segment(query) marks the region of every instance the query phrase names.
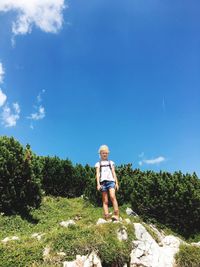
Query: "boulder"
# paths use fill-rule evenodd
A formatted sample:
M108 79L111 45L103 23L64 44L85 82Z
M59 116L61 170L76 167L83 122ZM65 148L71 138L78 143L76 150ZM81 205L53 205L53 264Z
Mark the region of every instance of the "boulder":
M133 267L137 266L150 267L173 267L175 262L174 257L174 255L178 252L180 243L182 242L179 238L169 235L171 236L165 236L165 237L161 239L162 246L159 246L158 244L147 231L143 225L139 223L134 223L135 230L135 234L137 239L136 241L133 241L133 244L134 248L131 253L131 261L130 266ZM161 234L160 237L162 236Z
M75 225L76 224L74 220L67 220L69 221L64 221L60 222L60 225L64 227L68 227L72 225Z
M63 263L63 267L102 267L101 262L99 258L95 252L93 252L87 256L85 256L77 255L75 260L73 261L66 261Z
M13 237L7 237L2 240L1 241L1 242L6 243L10 241L13 241L20 240L20 238L16 236L11 236Z
M127 231L126 227L123 226L122 228L118 229L117 234L118 240L121 241L126 241L128 239L128 235L126 229Z
M37 238L35 239L41 240L42 236L46 234L44 233L39 234L41 233L35 233L30 236L33 238Z
M138 214L134 212L131 208L127 207L126 212L126 214L130 216L134 216L138 217Z
M192 242L191 245L195 246L200 247L200 241L198 242Z
M102 224L110 222L105 220L106 219L100 218L99 218L96 224L98 224L96 225ZM110 219L110 221L111 221L111 220Z

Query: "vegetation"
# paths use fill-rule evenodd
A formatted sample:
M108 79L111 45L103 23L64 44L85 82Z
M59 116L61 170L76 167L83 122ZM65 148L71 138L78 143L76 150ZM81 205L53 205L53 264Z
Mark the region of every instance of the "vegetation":
M200 247L188 245L181 245L180 248L179 253L175 256L176 260L177 267L199 267L200 265Z
M127 164L118 167L116 170L120 183L120 189L117 196L119 204L126 203L131 203L133 210L141 216L145 220L150 221L148 220L156 221L171 228L175 231L187 238L200 232L200 181L195 173L193 175L176 172L173 174L166 172L162 172L156 173L152 171L145 171L143 172L138 169L133 170L131 164ZM101 205L101 197L100 193L96 191L95 181L93 173L86 187L85 194L92 203L97 205Z
M4 267L25 266L62 266L62 262L66 260L73 260L77 254L81 255L85 255L89 253L93 250L97 252L105 266L115 262L122 266L122 263L128 262L130 253L132 246L131 244L134 239L134 231L133 226L124 222L124 225L127 229L129 240L121 242L117 239L117 230L121 227L119 224L109 223L102 225L96 225L98 218L102 217L102 208L96 208L87 201L81 198L74 198L70 199L58 197L44 197L40 208L31 211L31 216L32 220L26 221L18 215L4 216L0 215L0 228L5 231L0 231L0 241L6 237L18 236L21 239L9 242L5 244L0 242L0 266ZM59 223L64 220L65 221L73 218L77 224L67 228L60 227ZM43 250L48 247L50 248L50 254L48 258L43 259ZM45 234L41 237L41 240L31 237L35 233ZM125 213L126 205L121 208L121 216L126 217ZM67 256L59 256L57 252L65 252Z
M29 144L24 149L21 144L13 138L9 138L4 136L0 138L0 212L10 213L25 212L29 211L32 208L38 208L41 202L42 193L41 190L41 171L42 169L41 162L38 157L31 152Z
M112 224L112 228L108 224L97 227L94 223L102 214L102 208L101 193L96 190L95 168L88 165L84 166L79 164L75 165L68 159L61 159L57 157L39 157L32 152L29 144L25 148L12 137L1 136L0 141L0 228L0 240L7 236L18 235L20 239L11 241L7 244L0 243L0 266L58 266L62 261L73 259L77 253L85 255L95 249L106 267L115 262L120 266L127 261L131 246L131 241L134 237L133 229L127 224L130 239L126 242L119 242L116 236L117 225ZM116 171L120 184L120 188L117 194L117 198L120 205L120 210L124 216L124 207L128 205L146 222L152 222L168 228L191 241L199 241L200 231L200 181L196 174L184 174L179 171L174 173L164 172L142 171L138 169L133 169L131 164L127 164L116 167ZM182 245L180 251L176 256L178 267L200 266L199 259L199 248L191 246ZM75 227L63 228L59 225L60 221L75 218L79 218ZM39 242L30 235L35 232L46 233ZM49 258L44 260L43 251L47 246L51 248ZM66 256L58 256L58 251L65 251ZM153 233L150 228L148 230Z

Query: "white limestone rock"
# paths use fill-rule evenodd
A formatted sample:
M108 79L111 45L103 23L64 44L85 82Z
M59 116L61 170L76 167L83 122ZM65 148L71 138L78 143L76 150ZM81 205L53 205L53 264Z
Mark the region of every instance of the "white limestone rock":
M11 238L7 237L5 238L2 240L0 240L4 243L6 243L11 240L9 239Z
M100 218L99 218L96 224L98 225L108 223L109 221L104 220L106 219ZM111 220L110 219L110 221L111 221Z
M119 241L126 241L128 239L128 235L126 229L127 231L126 227L121 227L123 228L118 229L117 233L117 237Z
M66 253L64 252L57 252L58 257L59 256L64 256L62 257L66 256Z
M60 225L64 227L68 227L72 225L75 225L76 224L74 220L67 220L69 221L64 221L60 222Z
M46 260L50 257L50 252L51 248L49 247L45 247L43 251L43 259Z
M152 224L147 225L152 229L157 236L157 238L160 246L161 245L162 246L163 245L161 241L165 238L164 232L163 231L161 232Z
M175 262L174 257L174 255L178 252L180 243L182 242L179 238L169 235L171 236L166 236L161 240L162 246L163 247L159 246L149 233L147 231L143 225L139 223L134 223L135 230L135 234L137 239L136 241L133 241L134 248L131 253L131 261L130 266L133 267L137 266L150 267L173 267Z
M20 238L16 236L11 236L13 237L7 237L0 241L4 242L2 243L8 243L6 242L13 241L20 240Z
M12 239L10 240L20 240L19 237L15 236L14 236L10 238Z
M66 261L63 263L63 267L95 267L102 267L101 262L99 258L94 251L90 255L86 256L77 255L75 260L73 261Z
M131 224L131 220L128 218L124 219L124 220L127 224Z
M126 212L126 214L130 216L134 216L138 217L138 214L134 212L131 208L127 207Z
M195 246L200 247L200 241L198 242L192 242L191 245Z
M38 233L35 233L30 236L33 238L35 238L39 240L39 242L44 234L45 236L45 233L40 233L42 234Z

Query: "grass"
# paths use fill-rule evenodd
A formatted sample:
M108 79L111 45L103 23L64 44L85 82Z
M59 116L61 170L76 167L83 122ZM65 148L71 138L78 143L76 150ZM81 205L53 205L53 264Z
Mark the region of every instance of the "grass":
M175 257L176 261L177 267L199 267L200 265L200 247L190 245L182 244L179 251L176 255Z
M44 197L41 206L38 210L33 210L30 217L22 218L19 215L7 216L0 215L0 241L6 237L18 236L20 240L10 241L5 244L0 242L0 266L4 267L25 266L30 266L34 267L39 266L62 266L62 262L68 260L73 260L77 254L81 255L85 255L94 250L100 257L105 266L115 262L120 266L129 261L129 257L132 247L132 240L135 238L134 233L134 228L132 224L122 223L127 228L128 236L128 240L120 242L117 238L117 230L123 225L119 224L109 223L101 225L96 225L98 218L102 217L102 208L97 208L82 198L78 198L70 199L58 197ZM77 219L76 224L66 228L61 227L59 223L70 219ZM41 240L31 237L33 233L43 233ZM44 259L43 252L46 247L50 248L49 256ZM128 218L125 212L126 206L120 208L122 218ZM61 256L56 253L65 252L66 256Z
M122 224L109 223L100 225L96 225L97 220L102 217L102 208L95 207L87 201L81 198L70 199L58 197L44 197L40 208L31 212L30 216L23 218L18 215L8 216L0 215L0 240L2 240L7 237L18 236L19 240L10 241L5 244L0 242L0 267L49 267L62 266L62 262L73 260L77 254L84 255L94 251L98 254L104 267L111 266L111 264L116 263L120 266L129 261L129 256L132 249L132 242L135 238L133 225L125 222ZM176 259L177 267L200 267L200 248L188 245L181 245L180 250L176 255ZM117 231L122 227L126 227L128 234L128 240L120 242L117 238ZM77 219L76 224L66 228L61 227L59 223L70 219ZM157 235L148 224L143 224L156 241L159 242L159 239ZM120 214L123 219L128 217L125 211L128 206L125 205L120 207ZM159 228L157 224L158 229L164 230L165 234L171 234L178 235L163 226ZM43 233L41 240L31 237L33 233ZM48 257L44 258L42 253L46 247L50 249ZM130 217L128 218L133 222L138 222L143 223L139 217ZM195 242L199 241L199 235L195 235ZM58 252L65 252L65 256L58 255Z

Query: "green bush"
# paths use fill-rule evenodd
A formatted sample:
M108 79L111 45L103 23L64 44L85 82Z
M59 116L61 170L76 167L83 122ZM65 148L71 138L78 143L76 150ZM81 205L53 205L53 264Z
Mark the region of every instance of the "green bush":
M200 181L194 172L193 176L188 174L185 175L180 172L175 172L173 175L166 172L155 173L151 171L146 171L141 177L135 176L133 187L134 189L130 197L131 199L132 208L139 214L146 218L154 218L159 222L168 226L186 237L191 235L200 231Z
M186 237L188 237L200 231L200 181L194 172L194 175L184 174L177 172L171 174L167 172L161 172L157 173L150 171L143 172L138 169L133 170L131 164L123 165L116 168L116 172L119 182L120 187L118 192L116 194L119 205L127 203L131 203L133 210L145 219L153 219L173 229ZM92 172L88 175L89 179L85 191L85 196L95 205L102 205L101 197L101 193L97 192L96 188L95 169L92 167Z
M44 190L47 195L67 197L78 197L82 195L86 186L87 180L87 175L85 169L82 165L78 164L75 167L70 160L63 160L57 157L48 157L50 156L42 158L43 162L43 172L42 186Z
M12 137L10 138L3 136L0 139L0 211L7 213L16 213L24 211L28 211L32 208L35 208L39 207L41 200L41 165L39 159L31 151L29 145L24 149L19 142Z

